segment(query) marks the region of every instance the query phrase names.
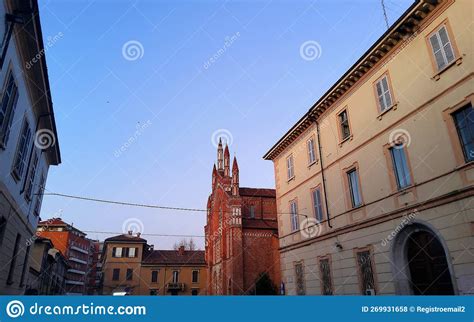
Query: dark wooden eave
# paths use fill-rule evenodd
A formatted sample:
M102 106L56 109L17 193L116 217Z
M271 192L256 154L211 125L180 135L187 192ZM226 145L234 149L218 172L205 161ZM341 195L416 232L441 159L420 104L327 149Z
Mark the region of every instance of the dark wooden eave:
M393 49L396 45L412 36L418 29L422 21L437 7L442 3L449 0L416 0L401 16L361 57L306 113L267 153L262 157L266 160L273 160L289 146L303 132L341 97L348 91L381 60L392 54Z

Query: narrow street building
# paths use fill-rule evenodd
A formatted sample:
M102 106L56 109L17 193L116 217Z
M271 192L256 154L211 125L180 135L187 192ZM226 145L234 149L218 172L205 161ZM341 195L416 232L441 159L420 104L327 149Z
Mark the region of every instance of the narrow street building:
M25 294L32 295L64 295L66 291L65 283L66 279L66 272L69 267L66 259L59 250L55 248L50 239L39 237L35 239L33 248L31 254L29 273L28 279L26 285L26 289Z
M59 250L62 255L66 257L70 266L67 271L65 284L66 286L66 295L82 295L87 294L87 290L86 285L88 280L89 268L91 263L89 262L90 256L89 254L91 245L91 241L87 239L85 233L65 222L60 218L53 218L48 220L42 221L38 224L37 235L51 240L55 248Z
M405 294L472 294L474 289L474 258L472 253L474 190L474 80L472 24L472 2L465 0L440 0L436 1L416 1L309 110L263 157L273 161L275 169L282 277L288 295L316 294L333 295L351 294L382 295Z
M278 248L278 232L275 193L275 189L264 189L240 187L239 180L239 169L237 160L234 156L232 168L230 166L230 155L228 145L224 148L220 140L217 152L217 167L213 165L212 176L212 191L208 199L207 210L207 223L205 227L206 247L206 260L208 267L208 294L223 295L255 294L256 290L256 284L261 277L267 276L275 286L275 293L280 285L280 266Z
M0 36L2 40L0 52L0 82L2 90L0 94L0 248L0 294L18 295L24 293L29 269L29 260L32 246L32 238L35 234L41 208L43 190L51 165L58 165L61 161L44 50L42 34L37 1L15 1L5 0L0 2Z

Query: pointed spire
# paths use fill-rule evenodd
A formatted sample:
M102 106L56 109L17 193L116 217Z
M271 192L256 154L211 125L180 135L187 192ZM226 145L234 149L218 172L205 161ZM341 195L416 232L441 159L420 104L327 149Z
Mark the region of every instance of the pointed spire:
M238 165L237 160L235 155L233 159L232 172L235 173L233 172L238 172L239 170L239 169Z
M234 156L232 170L232 184L231 182L232 188L232 195L236 196L239 195L239 170L237 161L236 156Z
M218 148L217 155L217 169L220 171L224 169L223 160L223 151L222 140L223 139L219 138Z
M226 176L230 176L230 157L229 148L227 144L226 144L224 152L224 175Z

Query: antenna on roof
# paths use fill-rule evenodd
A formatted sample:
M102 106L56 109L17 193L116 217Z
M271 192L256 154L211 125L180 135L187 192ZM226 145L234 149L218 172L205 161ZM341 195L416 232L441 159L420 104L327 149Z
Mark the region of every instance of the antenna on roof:
M385 5L384 0L381 0L381 2L384 18L386 25L387 29L389 29L389 24Z

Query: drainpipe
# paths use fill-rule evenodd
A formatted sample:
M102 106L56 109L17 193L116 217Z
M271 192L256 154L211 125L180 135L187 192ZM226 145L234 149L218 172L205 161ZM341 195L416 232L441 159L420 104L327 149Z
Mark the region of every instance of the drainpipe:
M318 121L314 118L313 120L316 124L317 134L318 147L320 163L321 169L322 181L325 204L328 225L331 229L332 227L330 219L330 214L327 200L326 187L326 182L324 172L323 162L321 145L320 142L320 132L319 125Z

